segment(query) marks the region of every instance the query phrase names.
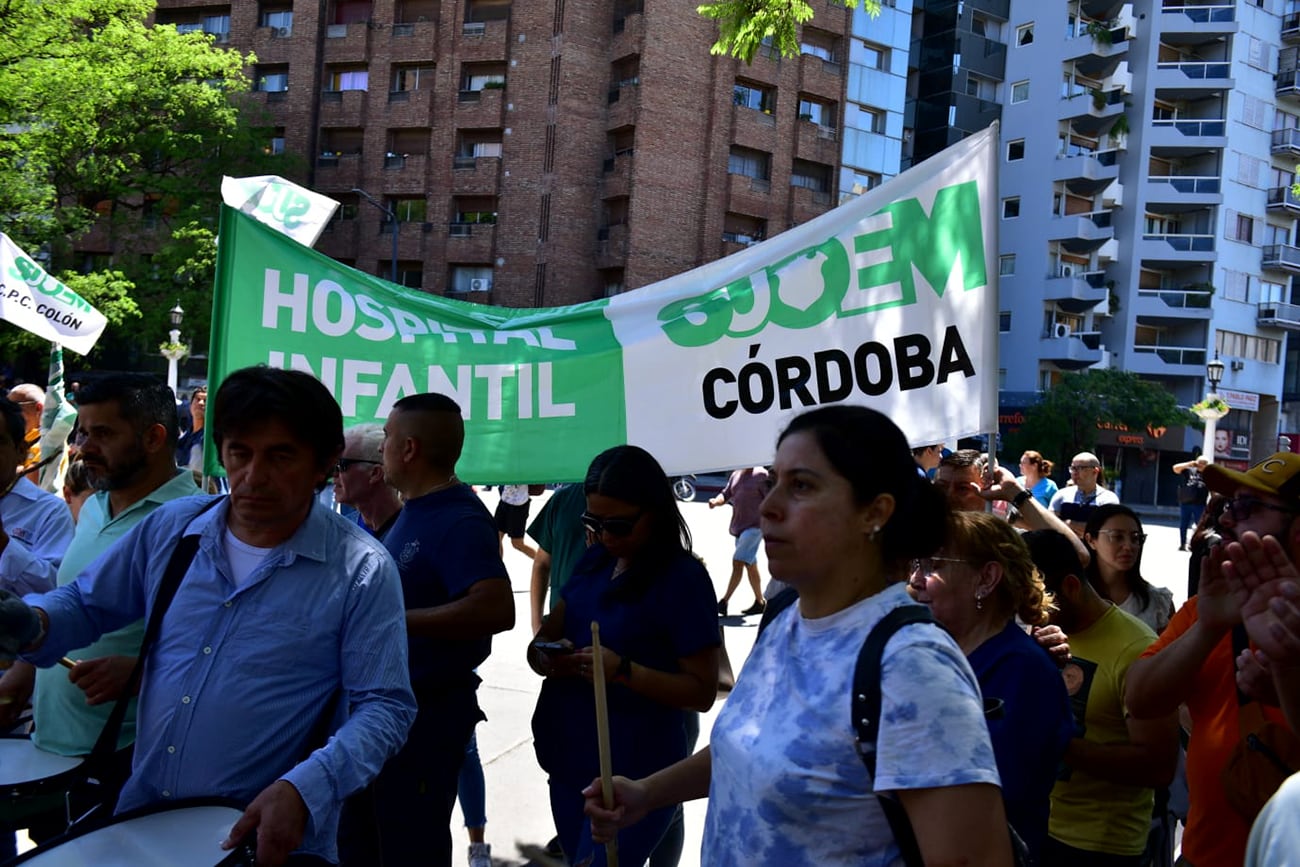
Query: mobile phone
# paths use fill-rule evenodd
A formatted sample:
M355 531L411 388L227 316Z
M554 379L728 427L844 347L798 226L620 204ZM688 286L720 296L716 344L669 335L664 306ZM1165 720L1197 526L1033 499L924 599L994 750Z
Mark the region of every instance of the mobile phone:
M574 648L570 645L560 642L553 642L535 641L534 647L546 654L553 655L567 655L574 653Z

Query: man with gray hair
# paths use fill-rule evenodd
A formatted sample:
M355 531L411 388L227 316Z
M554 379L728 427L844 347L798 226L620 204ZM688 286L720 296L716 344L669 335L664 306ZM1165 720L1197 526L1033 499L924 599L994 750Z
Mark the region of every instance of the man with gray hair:
M1120 503L1116 494L1100 485L1101 465L1100 459L1092 452L1080 452L1072 458L1069 468L1071 483L1060 490L1052 497L1049 508L1065 521L1078 534L1082 536L1088 517L1097 506Z
M383 428L380 424L369 423L354 426L346 430L344 436L344 449L335 469L333 485L335 502L356 508L369 532L382 540L401 510L402 504L395 489L385 481L382 459Z

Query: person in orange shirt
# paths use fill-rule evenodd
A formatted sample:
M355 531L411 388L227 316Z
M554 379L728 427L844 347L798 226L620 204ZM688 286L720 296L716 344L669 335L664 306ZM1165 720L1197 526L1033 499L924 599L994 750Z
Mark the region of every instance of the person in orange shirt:
M1164 715L1185 702L1193 725L1186 756L1190 807L1182 844L1182 858L1193 867L1237 867L1242 864L1253 816L1242 815L1231 807L1220 774L1247 731L1242 731L1242 714L1286 725L1278 696L1291 690L1287 683L1279 691L1277 681L1287 669L1265 669L1256 664L1258 647L1245 652L1250 641L1242 615L1242 594L1235 592L1223 567L1235 541L1258 545L1256 537L1272 537L1293 560L1300 559L1300 454L1277 453L1244 473L1211 463L1203 475L1210 490L1229 498L1218 527L1225 543L1212 550L1203 565L1198 594L1179 610L1156 642L1129 669L1125 703L1136 718Z

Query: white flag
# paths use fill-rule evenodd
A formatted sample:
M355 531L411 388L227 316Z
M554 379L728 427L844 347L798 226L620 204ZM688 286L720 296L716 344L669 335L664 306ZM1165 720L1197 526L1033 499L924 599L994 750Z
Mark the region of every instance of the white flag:
M222 177L222 198L227 205L243 212L287 235L302 244L309 247L313 245L339 206L337 201L307 189L277 175L240 178Z
M107 324L106 318L74 291L47 273L6 235L0 232L0 317L25 330L84 355L91 350Z

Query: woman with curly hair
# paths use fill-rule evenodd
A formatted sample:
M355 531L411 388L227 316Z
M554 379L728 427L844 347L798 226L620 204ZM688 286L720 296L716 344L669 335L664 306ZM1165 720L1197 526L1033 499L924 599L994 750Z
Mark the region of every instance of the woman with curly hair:
M935 617L950 631L974 670L982 691L1008 819L1036 858L1046 839L1050 796L1061 757L1074 731L1068 695L1061 673L1049 654L1020 626L1046 626L1054 605L1019 533L1005 521L986 513L956 512L950 516L946 545L933 557L913 561L909 586L914 599L929 604Z

